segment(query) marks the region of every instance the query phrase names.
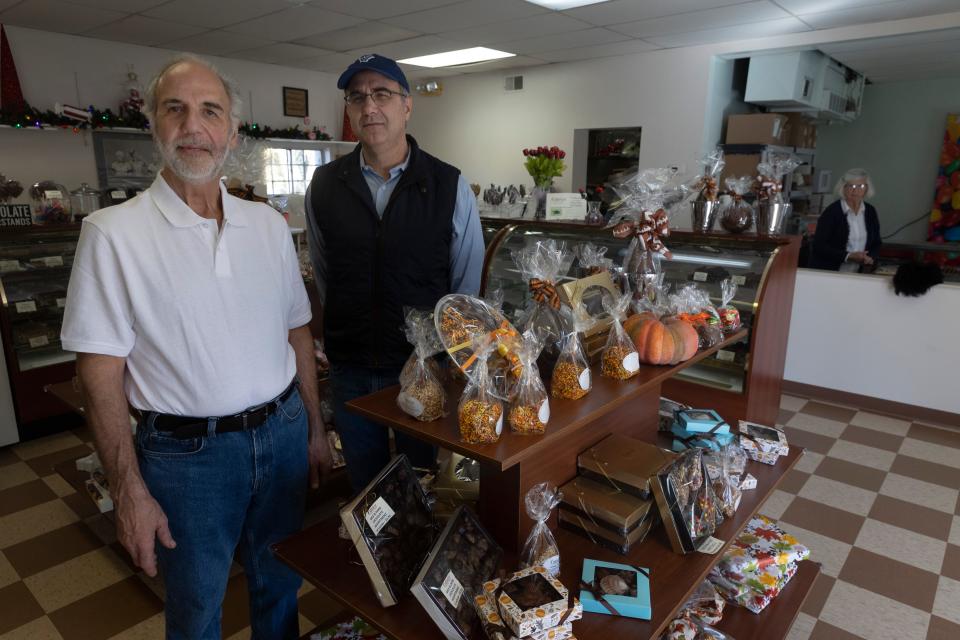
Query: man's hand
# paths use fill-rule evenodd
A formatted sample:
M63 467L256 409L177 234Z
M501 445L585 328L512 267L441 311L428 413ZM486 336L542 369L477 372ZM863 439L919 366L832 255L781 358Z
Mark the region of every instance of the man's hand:
M318 371L325 371L329 370L330 365L324 350L323 344L316 340L314 343L314 352Z
M859 251L861 252L850 252L847 258L847 261L852 262L864 264L864 263L869 264L864 261L869 259L872 264L872 260L865 252Z
M322 422L317 426L311 425L308 438L308 452L310 487L315 489L319 488L321 479L327 477L332 469L333 463L328 440L324 426Z
M141 567L148 576L153 577L157 574L157 560L155 544L157 539L167 549L175 548L176 544L169 530L167 518L158 503L145 488L134 493L122 492L118 497L116 514L118 537L120 542L130 555L135 565Z

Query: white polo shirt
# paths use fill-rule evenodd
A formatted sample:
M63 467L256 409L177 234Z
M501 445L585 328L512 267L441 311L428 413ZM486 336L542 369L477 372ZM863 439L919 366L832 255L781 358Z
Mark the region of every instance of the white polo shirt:
M267 205L236 199L221 185L224 219L222 227L194 213L159 176L148 190L125 203L96 212L84 219L71 275L61 337L65 350L126 357L125 391L131 404L138 409L195 417L230 415L271 399L283 391L296 373L295 353L288 342L288 331L309 323L312 314L289 229L283 218Z

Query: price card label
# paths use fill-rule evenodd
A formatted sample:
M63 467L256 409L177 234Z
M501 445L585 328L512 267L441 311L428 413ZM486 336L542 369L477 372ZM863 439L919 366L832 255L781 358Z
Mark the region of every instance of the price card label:
M463 587L451 571L448 572L440 587L441 592L454 609L458 608L459 603L464 591Z
M62 256L47 256L40 260L42 264L47 267L56 267L63 266L64 262Z
M0 272L20 271L20 262L17 260L0 260Z
M115 190L110 192L110 197L115 200L125 200L127 197L125 192L120 190Z
M733 362L735 357L734 352L726 350L719 350L717 353L717 359L721 361L728 362Z
M57 308L61 308L59 309L65 308L66 303L66 299L67 298L63 297L61 298L57 298L56 302Z
M44 197L47 199L62 199L63 197L62 192L58 190L48 190L44 192Z
M723 546L723 541L713 537L709 536L697 547L697 551L703 553L710 555L716 554Z
M394 516L395 512L381 496L374 502L365 515L365 519L374 535L379 535L379 533L390 520Z
M29 339L29 344L31 348L37 348L46 346L50 343L46 336L38 336Z
M746 282L746 277L742 275L735 275L731 277L732 283L738 286L743 286Z
M37 310L36 302L32 300L27 301L17 302L15 306L17 313L25 313L36 312Z
M708 274L704 272L698 272L694 272L693 276L693 280L697 282L706 282L708 278Z

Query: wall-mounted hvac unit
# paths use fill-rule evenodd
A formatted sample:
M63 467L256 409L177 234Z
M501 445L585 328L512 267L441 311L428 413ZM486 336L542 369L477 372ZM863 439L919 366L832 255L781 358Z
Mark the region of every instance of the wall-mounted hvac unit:
M819 51L798 51L786 53L757 55L750 58L744 102L768 107L772 110L800 112L818 120L853 121L860 113L864 80L863 76Z

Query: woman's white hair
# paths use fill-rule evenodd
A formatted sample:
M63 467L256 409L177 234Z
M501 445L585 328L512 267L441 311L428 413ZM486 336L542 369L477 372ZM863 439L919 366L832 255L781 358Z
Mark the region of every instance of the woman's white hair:
M151 123L155 121L157 105L157 92L159 84L165 74L178 65L186 63L196 64L204 67L211 71L221 82L230 102L229 111L233 127L239 126L241 119L242 100L235 82L211 63L199 57L188 54L181 54L169 61L156 75L148 85L144 99L143 112Z
M867 192L863 198L872 198L875 194L874 184L868 172L861 168L853 168L846 171L839 181L836 183L834 191L836 195L842 198L845 185L852 182L863 181L867 184Z

